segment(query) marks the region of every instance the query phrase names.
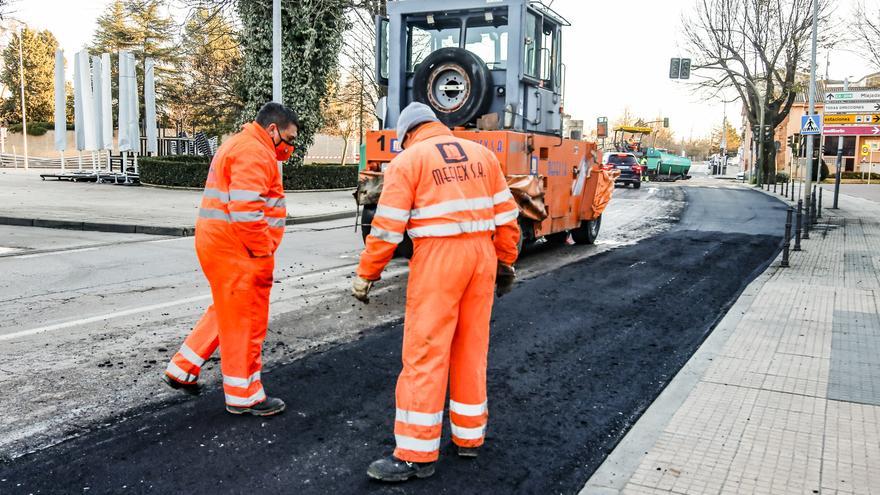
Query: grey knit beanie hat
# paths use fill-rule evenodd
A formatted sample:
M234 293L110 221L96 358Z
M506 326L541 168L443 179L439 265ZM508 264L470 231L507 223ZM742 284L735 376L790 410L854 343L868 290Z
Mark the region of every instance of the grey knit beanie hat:
M412 102L403 110L398 118L396 129L399 143L402 145L408 132L420 124L428 122L440 122L434 112L425 104L417 102Z

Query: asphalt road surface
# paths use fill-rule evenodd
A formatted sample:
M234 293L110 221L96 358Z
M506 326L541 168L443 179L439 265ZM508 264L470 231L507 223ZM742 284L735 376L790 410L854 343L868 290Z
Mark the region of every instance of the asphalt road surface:
M347 283L350 264L335 268L323 242L340 229L300 233L300 239L315 234L315 259L278 284L294 296L277 299L283 313L273 318L266 349L268 368L264 378L268 392L288 401L288 410L278 418L236 418L224 412L219 386L194 400L167 393L158 383L158 374L172 349L149 347L180 338L185 331L153 332L162 326L145 315L150 327L138 330L121 324L118 317L64 328L65 332L46 330L3 341L3 354L24 353L31 366L47 366L49 371L22 377L12 361L12 379L0 373L0 385L32 387L7 399L14 416L2 426L4 439L31 422L31 430L6 443L8 460L0 464L0 493L139 492L241 493L265 489L290 493L576 493L621 437L686 361L743 288L778 251L784 206L761 193L737 188L658 186L619 193L606 218L608 244L588 248L552 246L537 249L521 262L525 276L512 293L496 302L489 365L490 421L487 444L477 460L456 459L445 439L437 475L430 479L390 488L367 480L363 471L371 460L392 450L393 390L400 363L403 266L379 289L367 309L336 295ZM78 349L78 355L64 357L63 377L50 364L67 348ZM160 324L183 327L192 310ZM137 343L117 358L107 359L104 347L119 349ZM52 422L46 408L67 419ZM77 383L86 377L93 381L87 388ZM344 280L340 283L325 281L333 275ZM44 360L33 363L40 349Z

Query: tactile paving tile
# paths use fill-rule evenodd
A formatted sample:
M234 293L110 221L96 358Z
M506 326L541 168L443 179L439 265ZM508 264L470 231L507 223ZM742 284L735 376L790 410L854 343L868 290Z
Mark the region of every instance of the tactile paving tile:
M828 393L828 399L855 402L863 404L880 405L880 339L880 315L873 313L835 310L832 325L833 330Z

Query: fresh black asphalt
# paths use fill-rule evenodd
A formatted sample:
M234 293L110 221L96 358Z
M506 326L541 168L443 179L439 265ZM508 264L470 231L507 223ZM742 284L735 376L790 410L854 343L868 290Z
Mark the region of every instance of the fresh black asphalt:
M687 187L688 209L694 208L713 229L705 231L686 209L680 227L630 246L596 255L517 285L513 292L495 303L489 364L489 428L487 443L475 461L456 458L446 430L436 476L392 487L367 480L364 472L369 462L393 450L393 390L400 364L401 328L400 322L365 331L360 339L275 368L263 376L269 393L286 399L289 409L277 418L234 417L223 410L221 390L213 390L199 398L145 407L61 444L0 465L0 493L577 493L595 469L692 354L744 287L777 253L784 219L783 205L757 192ZM723 222L712 216L715 210L724 216Z

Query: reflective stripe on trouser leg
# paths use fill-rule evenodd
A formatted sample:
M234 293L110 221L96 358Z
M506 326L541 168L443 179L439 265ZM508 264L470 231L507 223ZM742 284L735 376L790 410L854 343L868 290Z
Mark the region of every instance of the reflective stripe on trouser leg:
M486 376L490 318L494 295L494 289L497 264L494 247L491 240L482 238L483 242L477 246L482 255L464 294L459 311L458 326L452 344L450 360L450 419L452 439L456 445L464 447L478 447L483 444L488 416L486 393Z
M209 253L199 252L199 258L210 284L216 312L219 332L221 370L224 378L224 389L227 406L248 407L266 399L260 378L262 345L266 334L269 312L269 298L272 282L273 257L251 258L244 252L239 256L214 257Z
M465 239L420 239L410 264L403 345L403 369L397 382L395 429L396 448L393 454L399 459L411 462L432 462L438 458L442 423L442 414L449 374L449 355L457 323L460 302L471 277L476 260L475 252ZM437 284L437 280L443 280L443 284Z
M216 313L213 306L210 306L181 346L180 350L173 356L166 369L166 374L178 381L185 384L195 383L205 362L214 352L218 345L218 330Z

